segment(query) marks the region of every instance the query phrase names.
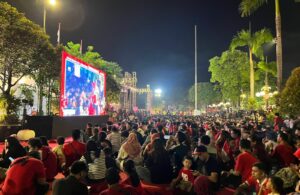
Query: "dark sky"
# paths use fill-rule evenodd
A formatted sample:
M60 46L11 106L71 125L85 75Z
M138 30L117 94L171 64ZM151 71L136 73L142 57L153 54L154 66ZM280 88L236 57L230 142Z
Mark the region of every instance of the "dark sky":
M56 0L60 2L57 8L47 10L47 31L55 44L58 22L62 22L62 43L70 41L79 43L82 38L85 47L92 44L103 58L109 61L114 61L120 64L124 71L136 71L138 76L138 86L143 87L148 83L154 88L161 88L167 95L174 97L186 91L194 83L194 25L198 25L198 75L199 81L209 81L210 76L208 72L209 59L220 54L227 49L233 36L242 29L248 28L249 21L251 20L253 32L264 27L270 28L275 36L274 23L274 1L269 1L269 4L261 8L251 18L241 18L238 11L239 0L115 0ZM300 3L294 3L294 0L281 0L282 24L284 77L288 77L293 68L300 65ZM39 0L6 0L15 6L34 22L42 25L42 13L43 7ZM275 57L275 47L268 52L269 58Z

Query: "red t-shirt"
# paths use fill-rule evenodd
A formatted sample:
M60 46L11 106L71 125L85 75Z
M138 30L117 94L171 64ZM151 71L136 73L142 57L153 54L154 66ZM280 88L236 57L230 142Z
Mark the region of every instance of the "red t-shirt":
M42 161L46 170L46 179L49 180L53 180L57 173L57 160L56 155L52 152L50 148L46 146L44 146L41 148L42 154Z
M266 178L260 185L257 179L254 179L252 176L248 178L247 181L246 181L250 188L255 189L256 193L258 194L261 189L262 194L261 192L262 195L267 195L272 192L271 191L267 186L268 180L268 178Z
M179 173L178 176L179 177L183 179L184 181L188 181L192 183L194 183L194 178L193 174L191 170L186 170L183 168L182 168Z
M82 155L86 152L86 146L85 144L75 140L70 143L64 145L63 150L64 153L66 158L66 166L68 167L75 161L80 159Z
M138 195L138 194L135 188L131 186L122 184L119 184L119 188L115 189L116 188L109 188L101 192L99 195L122 195L127 194L134 195Z
M32 158L25 157L21 157L14 160L12 164L11 168L8 169L6 177L3 184L2 191L4 195L34 195L35 193L37 180L41 178L45 178L45 171L43 163L40 160ZM28 158L26 163L24 164L20 162L20 163L13 164L22 158Z
M290 166L291 163L295 163L295 159L296 160L293 154L293 148L291 146L283 144L280 144L276 146L274 151L273 152L272 156L278 160L280 164L280 166L284 166L285 167Z
M251 175L253 163L254 164L259 161L249 153L248 152L244 152L238 155L235 163L235 167L234 170L239 172L242 177L242 182L245 182Z

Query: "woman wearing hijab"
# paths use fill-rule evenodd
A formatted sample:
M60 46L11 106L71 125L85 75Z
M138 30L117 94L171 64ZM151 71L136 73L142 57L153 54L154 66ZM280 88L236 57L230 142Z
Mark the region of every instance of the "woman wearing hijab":
M151 140L150 143L146 144L148 145L146 146L144 152L143 150L143 155L145 159L146 159L150 152L153 148L153 144L154 140L159 139L160 139L160 133L155 133L151 135L150 140Z
M141 146L139 142L135 133L130 133L126 142L121 145L118 155L117 159L120 164L120 168L123 169L123 162L128 159L130 159L134 161L136 165L141 164L143 160L141 154Z

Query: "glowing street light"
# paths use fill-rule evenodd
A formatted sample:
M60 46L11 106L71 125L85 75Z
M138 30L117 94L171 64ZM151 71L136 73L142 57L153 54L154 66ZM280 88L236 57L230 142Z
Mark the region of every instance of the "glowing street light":
M56 4L56 0L49 0L49 4L53 6L57 5Z
M45 34L46 32L46 17L47 13L46 8L46 4L48 4L52 6L55 6L56 4L56 0L44 0L44 5L43 20L43 27Z
M156 97L161 97L162 91L161 89L155 89L155 91L154 92Z

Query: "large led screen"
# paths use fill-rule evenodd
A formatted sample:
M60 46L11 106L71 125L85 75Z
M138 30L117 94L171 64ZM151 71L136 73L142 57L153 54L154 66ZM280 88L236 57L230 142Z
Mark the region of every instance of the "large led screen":
M106 84L106 75L103 71L99 70L88 64L72 56L65 52L62 52L62 71L61 86L60 109L60 116L86 116L101 115L105 114L105 110Z

